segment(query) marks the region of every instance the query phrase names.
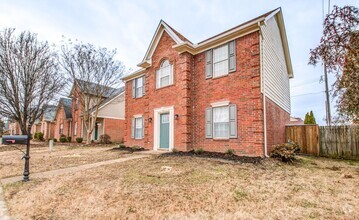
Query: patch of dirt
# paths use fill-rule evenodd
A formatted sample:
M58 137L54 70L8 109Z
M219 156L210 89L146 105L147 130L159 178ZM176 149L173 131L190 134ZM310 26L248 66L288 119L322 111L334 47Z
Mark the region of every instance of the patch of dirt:
M162 157L182 156L196 157L207 158L211 158L227 160L235 162L246 163L258 164L259 163L264 159L260 157L254 157L238 156L238 155L215 152L204 151L200 153L197 153L193 150L185 152L182 151L165 153L159 156Z

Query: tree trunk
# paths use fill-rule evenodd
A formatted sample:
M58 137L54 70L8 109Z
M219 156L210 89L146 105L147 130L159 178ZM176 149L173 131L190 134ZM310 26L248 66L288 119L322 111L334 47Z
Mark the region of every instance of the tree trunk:
M92 131L89 131L88 129L87 133L87 137L86 144L91 144L91 141Z

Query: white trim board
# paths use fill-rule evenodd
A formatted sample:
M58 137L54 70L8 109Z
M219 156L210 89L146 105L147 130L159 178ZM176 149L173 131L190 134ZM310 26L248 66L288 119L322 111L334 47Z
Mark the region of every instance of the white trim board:
M153 150L157 151L157 150L161 149L159 148L160 144L160 124L159 122L160 118L160 114L167 113L169 113L170 127L169 138L169 151L172 151L174 148L174 106L170 106L166 107L163 107L155 109L154 110L154 141Z

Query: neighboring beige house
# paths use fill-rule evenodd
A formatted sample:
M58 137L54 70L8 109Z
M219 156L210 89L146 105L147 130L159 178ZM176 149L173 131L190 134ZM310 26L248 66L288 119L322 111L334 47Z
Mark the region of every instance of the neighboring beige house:
M96 122L97 121L95 129L93 133L92 139L96 141L103 134L107 134L111 137L111 141L116 142L123 142L124 133L125 113L125 92L123 86L115 95L109 98L105 99L99 107L99 109ZM95 113L95 109L92 113L93 114ZM85 129L83 126L83 130Z

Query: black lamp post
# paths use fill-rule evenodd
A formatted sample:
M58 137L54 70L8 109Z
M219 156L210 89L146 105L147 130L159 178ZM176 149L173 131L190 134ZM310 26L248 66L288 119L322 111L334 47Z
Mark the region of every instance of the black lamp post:
M30 121L31 121L29 116L28 128L27 137L28 135L27 140L26 153L24 157L23 157L25 160L25 164L23 178L23 182L26 182L30 180L29 177L29 163L30 155L29 157L30 150L30 146L31 126Z

